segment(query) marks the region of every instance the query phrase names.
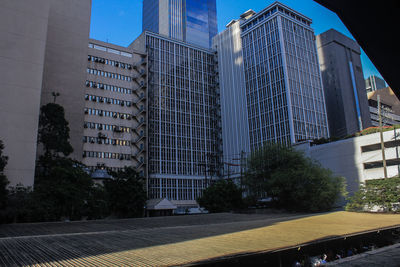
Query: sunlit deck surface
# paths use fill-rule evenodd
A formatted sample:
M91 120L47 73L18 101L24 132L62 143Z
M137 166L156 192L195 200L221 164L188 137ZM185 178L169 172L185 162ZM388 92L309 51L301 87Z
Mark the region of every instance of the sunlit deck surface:
M138 266L155 266L178 265L194 263L212 259L242 254L275 250L280 248L291 247L321 239L352 234L371 230L400 225L400 215L361 214L344 212L334 212L332 213L312 215L275 213L259 215L235 214L216 214L117 220L110 220L62 223L49 223L6 225L0 225L0 265L7 266L37 265L42 266L121 266L125 265Z

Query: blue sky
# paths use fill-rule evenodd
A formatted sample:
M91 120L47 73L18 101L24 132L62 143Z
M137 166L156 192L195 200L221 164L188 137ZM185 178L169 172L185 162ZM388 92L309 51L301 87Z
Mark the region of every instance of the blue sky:
M127 47L142 32L142 0L92 0L92 11L90 37L96 39ZM354 39L348 30L336 15L336 14L321 6L312 0L281 0L282 3L300 12L313 20L312 26L316 35L333 28L346 35ZM219 32L225 29L225 25L231 20L237 18L246 10L251 9L257 12L274 2L270 0L217 0L217 4L218 28ZM362 52L361 58L365 77L372 75L381 76L364 52Z

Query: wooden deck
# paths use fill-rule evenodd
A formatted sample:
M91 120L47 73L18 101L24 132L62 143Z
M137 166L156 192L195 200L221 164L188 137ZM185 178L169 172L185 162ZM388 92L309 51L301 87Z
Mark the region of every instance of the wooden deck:
M337 236L347 235L370 230L400 225L400 215L361 214L344 212L336 212L318 215L284 214L249 215L239 214L216 214L189 216L170 217L84 222L7 225L0 226L0 265L5 266L158 266L180 265L239 254L274 250L280 248L296 246L315 240Z

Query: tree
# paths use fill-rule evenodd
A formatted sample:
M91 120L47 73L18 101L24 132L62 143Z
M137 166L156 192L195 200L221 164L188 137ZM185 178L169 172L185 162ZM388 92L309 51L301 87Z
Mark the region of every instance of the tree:
M99 184L94 184L91 188L87 202L85 215L86 215L88 220L102 219L105 218L110 215L110 210L106 192L104 186Z
M331 171L323 168L319 164L304 156L302 152L296 150L290 147L276 144L265 144L263 147L251 155L249 159L248 170L244 179L244 183L250 195L258 197L270 197L275 205L280 208L299 211L323 211L331 209L340 196L345 194L345 183L343 178L333 176Z
M378 209L384 212L400 212L400 207L398 206L400 202L400 177L395 177L391 178L381 179L368 180L364 183L361 183L360 188L353 196L349 198L349 201L346 206L346 211L369 211L373 209Z
M2 141L0 139L0 209L4 209L6 207L8 190L7 191L7 186L9 183L6 176L5 177L4 170L5 166L7 165L8 157L4 156L3 153L4 145Z
M34 196L44 205L47 214L52 214L50 220L58 220L63 217L66 217L72 220L78 220L83 216L86 209L86 204L89 198L92 189L93 183L91 176L85 171L85 166L78 162L67 158L56 158L47 162L50 167L40 176L36 177Z
M113 179L107 180L104 183L104 187L107 193L110 209L113 214L120 218L140 217L143 216L144 208L147 197L145 187L145 182L144 178L137 173L132 167L126 167L121 171L111 173Z
M45 152L45 156L55 156L61 153L65 156L67 156L73 152L73 148L69 142L69 131L70 131L67 120L65 119L65 115L64 108L57 104L53 103L49 103L41 107L39 119L39 124L38 139L41 144L42 142Z
M227 212L237 208L241 208L242 204L242 192L240 188L234 184L231 180L226 180L222 179L216 181L210 186L203 191L203 195L197 200L200 206L206 208L209 212L213 213L218 212Z
M43 146L45 154L39 158L36 168L34 197L41 206L37 209L44 220L58 220L64 217L74 220L80 219L85 211L87 202L89 198L93 182L89 174L85 171L85 167L82 163L66 158L73 150L69 140L69 129L63 106L54 103L50 103L41 107L39 122L38 140Z

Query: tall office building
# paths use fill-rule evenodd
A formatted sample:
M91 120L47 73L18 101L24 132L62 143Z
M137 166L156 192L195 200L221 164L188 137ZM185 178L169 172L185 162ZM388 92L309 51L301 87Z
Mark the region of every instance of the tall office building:
M83 124L84 119L82 115L82 111L84 107L84 92L82 89L85 79L87 48L89 38L91 9L92 0L51 0L46 43L46 47L41 96L41 106L54 101L64 107L66 120L69 122L70 134L70 142L74 150L69 157L81 161L82 159L82 146ZM52 93L57 93L60 95L55 100Z
M148 160L149 198L167 198L179 207L197 206L196 200L210 181L219 175L221 152L221 147L219 94L216 79L216 57L213 51L149 32L144 32L131 44L130 48L148 53Z
M40 106L54 101L53 92L61 94L55 102L64 106L69 123L71 140L74 150L73 158L80 160L82 156L83 110L84 104L82 85L85 79L85 61L89 32L91 0L39 0L33 5L31 1L22 0L18 1L0 1L0 41L2 45L0 52L1 85L0 94L0 137L5 143L4 154L10 157L5 172L12 186L21 183L25 186L32 186L34 182L34 173L36 156L41 152L37 145L38 122Z
M246 93L243 61L241 33L239 20L232 20L226 27L226 29L213 38L213 47L217 52L219 67L219 81L221 106L222 140L223 148L224 176L227 178L239 178L241 174L243 162L243 158L250 152L248 116L246 101Z
M0 1L0 41L1 45L0 56L0 138L5 144L4 154L9 157L8 164L5 169L5 173L13 186L19 183L29 186L33 185L37 144L37 135L41 93L43 70L45 55L50 0L39 0L32 6L30 1Z
M211 46L212 38L218 33L217 25L216 4L216 0L143 0L143 31L149 31L175 39L208 48Z
M382 79L374 75L372 75L365 79L365 81L366 89L368 93L371 92L381 89L385 88L386 86L386 82Z
M146 135L147 73L147 61L146 54L140 53L129 48L90 39L87 56L87 68L86 83L81 85L84 89L85 108L80 111L84 113L83 134L83 163L93 171L93 178L107 178L107 170L117 171L126 166L133 166L141 175L146 175L146 161L147 142Z
M243 49L243 56L249 125L250 146L252 150L262 146L266 142L294 143L304 140L316 139L329 136L325 105L325 100L318 63L313 29L311 27L312 20L277 1L260 12L247 12L243 14L240 26Z
M370 126L371 122L369 113L368 104L360 56L361 52L359 45L353 40L332 29L317 36L317 43L320 67L322 74L330 132L332 136L341 137L352 134Z

